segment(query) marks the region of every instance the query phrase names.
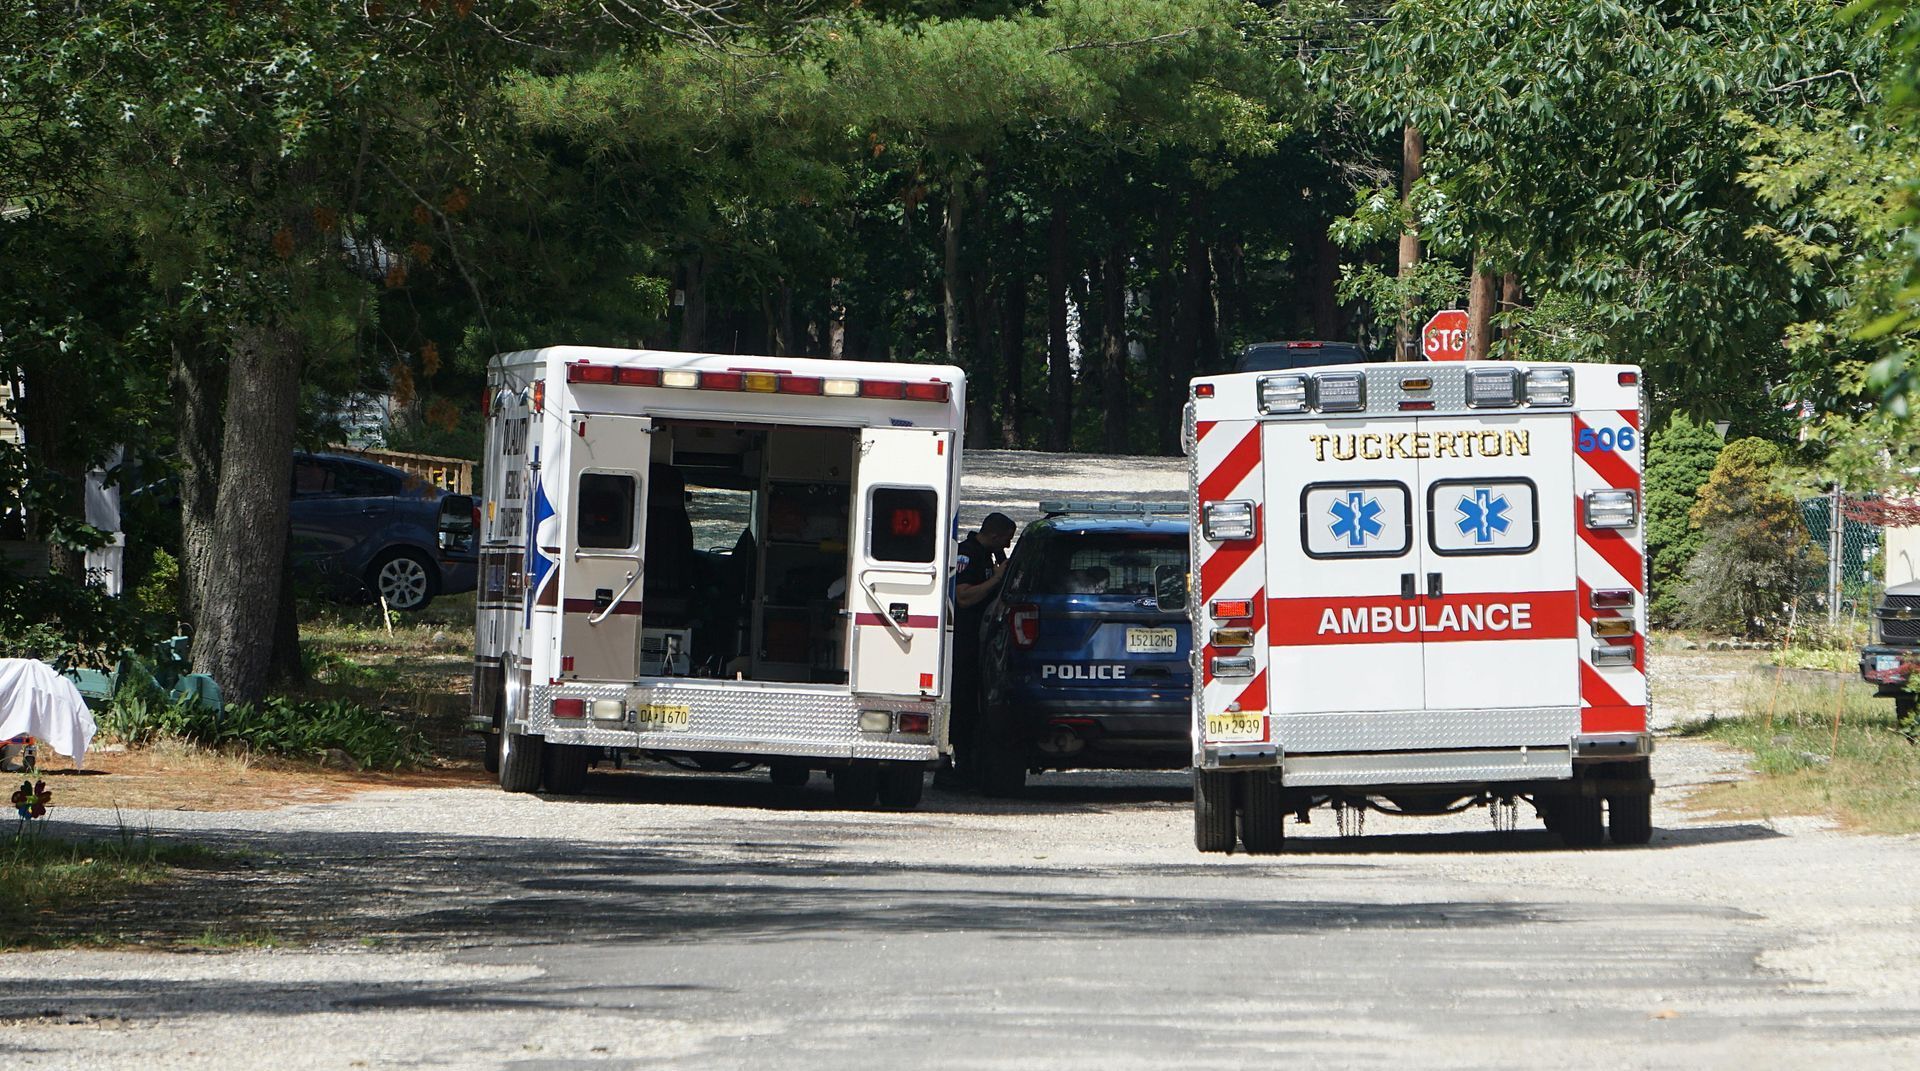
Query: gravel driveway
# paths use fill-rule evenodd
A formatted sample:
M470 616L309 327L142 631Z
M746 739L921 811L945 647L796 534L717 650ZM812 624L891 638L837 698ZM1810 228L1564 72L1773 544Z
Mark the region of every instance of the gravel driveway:
M112 834L121 822L246 853L237 869L191 873L141 902L47 923L85 934L110 913L119 927L176 943L272 938L280 947L194 953L67 951L0 956L0 1055L10 1067L135 1068L951 1068L1428 1067L1887 1068L1920 1066L1920 918L1911 889L1920 868L1920 838L1851 837L1806 819L1747 824L1683 810L1688 786L1742 775L1736 754L1673 737L1655 755L1657 834L1648 849L1567 851L1523 812L1517 831L1494 832L1484 810L1443 819L1371 819L1360 834L1342 837L1325 811L1291 833L1286 857L1202 856L1193 851L1184 774L1049 774L1019 803L930 792L924 809L908 814L838 812L821 777L800 791L774 789L762 775L692 775L660 768L593 775L586 800L508 796L488 787L422 789L254 812L62 812L54 832ZM1185 465L979 452L970 455L966 525L996 507L1027 520L1041 496L1162 496L1181 487ZM1747 668L1731 660L1657 660L1656 687L1682 715L1715 708Z

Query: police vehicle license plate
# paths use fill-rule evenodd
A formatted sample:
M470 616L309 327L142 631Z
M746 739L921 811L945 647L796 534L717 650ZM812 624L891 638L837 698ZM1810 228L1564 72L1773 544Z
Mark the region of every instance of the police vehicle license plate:
M1265 736L1265 715L1256 713L1221 713L1207 715L1206 729L1208 738L1214 740L1258 740Z
M639 710L639 731L666 731L683 732L688 730L690 725L690 710L686 705L653 704Z
M1171 628L1131 627L1126 630L1126 649L1128 653L1176 653L1178 644L1176 630Z
M1902 661L1899 655L1875 655L1875 670L1880 671L1888 671L1898 669Z

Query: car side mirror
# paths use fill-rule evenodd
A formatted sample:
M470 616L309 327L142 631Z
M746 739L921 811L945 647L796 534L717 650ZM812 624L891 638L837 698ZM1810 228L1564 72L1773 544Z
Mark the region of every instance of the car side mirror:
M1185 567L1168 564L1156 566L1154 574L1154 587L1157 605L1160 610L1168 612L1183 612L1187 606L1189 573Z

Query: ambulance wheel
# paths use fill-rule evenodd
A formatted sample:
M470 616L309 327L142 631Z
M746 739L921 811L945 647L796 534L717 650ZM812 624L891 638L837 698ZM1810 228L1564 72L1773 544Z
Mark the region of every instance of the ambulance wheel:
M873 764L843 766L831 771L833 782L833 797L836 805L845 808L867 808L873 805L880 787L879 771Z
M1596 847L1602 844L1605 838L1603 818L1602 798L1592 795L1575 795L1565 799L1560 807L1558 832L1567 846L1578 848Z
M1241 840L1249 854L1279 854L1285 848L1284 809L1280 782L1275 775L1262 771L1244 776L1242 784Z
M498 774L500 766L501 740L504 733L504 718L505 698L504 671L491 674L491 679L488 683L489 694L486 699L492 731L485 735L483 751L483 767L489 774Z
M811 773L810 769L803 764L778 762L769 764L768 770L771 783L776 786L787 788L797 788L807 784Z
M1564 812L1564 800L1554 797L1536 797L1534 803L1538 815L1548 832L1558 832L1561 825L1561 817Z
M1635 792L1630 794L1611 796L1607 801L1609 837L1613 844L1635 846L1649 844L1652 835L1651 792Z
M1233 801L1234 776L1222 772L1195 769L1193 774L1194 794L1195 845L1199 851L1209 853L1231 853L1235 844L1235 809Z
M547 744L543 749L543 780L547 792L560 795L578 795L583 793L588 773L600 749L588 746Z
M504 791L519 793L533 792L539 787L543 770L542 754L544 741L543 737L504 731L499 737L500 746L499 782Z
M925 784L925 771L920 765L911 763L890 763L881 768L878 779L877 795L880 805L889 809L910 810L918 807L922 800Z

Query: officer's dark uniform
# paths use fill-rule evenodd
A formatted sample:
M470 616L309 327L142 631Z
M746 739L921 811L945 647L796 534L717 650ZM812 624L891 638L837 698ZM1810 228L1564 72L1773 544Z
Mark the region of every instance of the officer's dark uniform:
M970 607L957 607L955 618L954 686L951 693L951 737L962 756L970 751L974 742L972 736L978 719L980 668L980 640L986 612L992 599L988 598ZM958 549L960 568L956 578L957 585L975 585L987 581L993 562L993 553L978 542L976 533L971 533L963 540Z

